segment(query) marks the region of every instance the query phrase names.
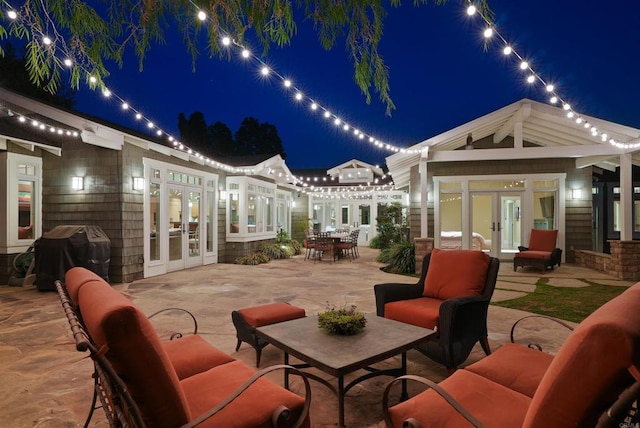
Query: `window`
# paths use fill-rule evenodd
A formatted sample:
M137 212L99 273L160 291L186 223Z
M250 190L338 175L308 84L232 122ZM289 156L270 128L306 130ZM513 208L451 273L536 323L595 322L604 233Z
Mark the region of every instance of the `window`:
M22 251L36 239L41 234L41 198L42 158L5 152L0 155L3 172L6 182L6 188L0 189L7 204L7 210L4 210L0 216L7 228L5 233L0 235L4 241L0 244L6 248L8 253L12 253Z
M276 222L280 229L281 215L284 211L276 203L276 187L275 183L266 182L247 177L233 176L235 177L227 177L228 204L227 217L228 223L227 240L231 242L241 242L275 238ZM286 218L288 230L289 218Z

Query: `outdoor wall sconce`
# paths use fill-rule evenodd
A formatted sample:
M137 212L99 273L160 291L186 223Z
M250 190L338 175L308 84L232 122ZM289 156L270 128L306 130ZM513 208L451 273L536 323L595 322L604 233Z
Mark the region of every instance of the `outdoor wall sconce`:
M219 199L223 201L226 200L227 196L227 194L225 190L220 190L219 193Z
M144 178L142 177L133 177L133 190L137 191L141 191L144 190Z
M571 193L573 201L574 200L581 199L582 195L582 189L572 189Z
M83 190L84 188L84 179L83 177L75 176L73 177L72 178L72 189L75 190Z

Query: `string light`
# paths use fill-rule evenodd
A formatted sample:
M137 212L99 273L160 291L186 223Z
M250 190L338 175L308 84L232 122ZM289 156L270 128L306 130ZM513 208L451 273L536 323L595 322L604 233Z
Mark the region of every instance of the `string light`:
M556 91L555 85L548 83L536 72L532 68L529 62L516 52L513 48L494 26L484 13L476 13L477 9L472 0L467 0L467 15L472 16L479 15L488 27L484 32L485 39L487 39L495 35L504 46L501 50L505 56L514 55L520 62L519 66L522 71L528 71L531 73L527 78L527 83L534 84L536 80L540 82L550 96L549 101L550 104L556 104L561 103L564 110L567 111L567 117L573 120L574 117L582 119L579 123L585 121L581 114L573 110L568 102L564 101ZM620 142L611 138L608 143L620 148L640 148L640 143L629 144ZM594 138L601 137L606 134L595 127L590 125L584 127ZM600 139L603 141L607 140L608 136ZM473 13L469 12L473 9Z
M77 130L70 129L66 129L59 127L51 125L46 124L43 122L35 119L31 119L25 115L18 113L13 110L0 106L1 109L4 110L6 115L10 117L15 117L18 123L27 125L31 125L31 129L37 129L43 131L60 135L64 135L74 137L80 136Z

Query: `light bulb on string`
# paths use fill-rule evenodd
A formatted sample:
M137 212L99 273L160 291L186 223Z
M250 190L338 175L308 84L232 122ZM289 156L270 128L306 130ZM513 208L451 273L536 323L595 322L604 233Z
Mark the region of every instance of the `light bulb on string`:
M7 16L12 20L16 20L18 16L17 12L14 10L10 10L7 12Z

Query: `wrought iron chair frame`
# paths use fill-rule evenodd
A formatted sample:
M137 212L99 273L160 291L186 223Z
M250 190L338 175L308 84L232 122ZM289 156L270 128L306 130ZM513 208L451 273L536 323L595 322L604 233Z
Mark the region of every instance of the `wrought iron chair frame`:
M96 408L103 408L110 427L145 427L143 420L137 405L129 393L125 384L115 371L108 360L104 355L106 350L97 348L84 327L80 314L70 298L66 286L58 279L55 284L76 345L76 350L83 353L88 351L94 364L94 391L91 408L83 426L87 428ZM309 382L305 374L293 366L285 365L273 365L257 372L227 397L211 409L183 426L183 428L195 427L220 411L238 397L257 380L272 371L282 369L301 377L305 387L305 402L300 415L293 426L295 428L301 426L307 416L310 406L311 391ZM286 407L281 406L273 413L272 422L275 427L290 419L291 413ZM170 310L179 310L188 313L194 321L194 331L197 332L197 322L194 316L190 312L180 308L167 308L152 314L149 318ZM173 333L171 337L175 338L182 337L181 333ZM102 406L95 406L98 398Z

